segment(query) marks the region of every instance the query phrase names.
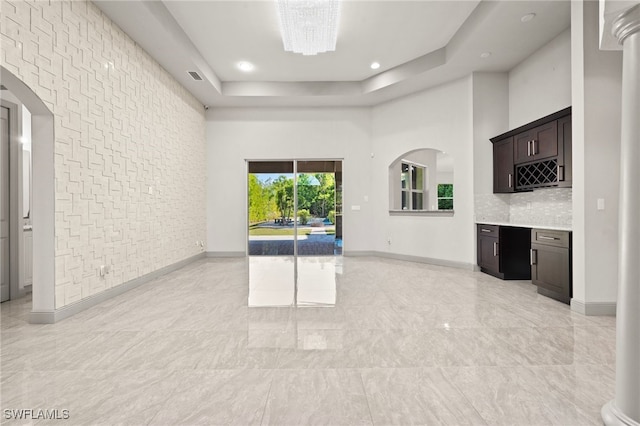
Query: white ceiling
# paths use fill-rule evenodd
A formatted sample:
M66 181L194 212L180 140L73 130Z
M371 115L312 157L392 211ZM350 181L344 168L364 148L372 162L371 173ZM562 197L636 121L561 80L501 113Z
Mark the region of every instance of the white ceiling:
M211 1L180 1L164 2L167 8L207 61L223 81L359 81L445 46L476 6L479 0L471 1L422 1L398 2L378 1L374 2L348 1L341 4L341 14L336 51L309 56L284 51L278 25L275 1L233 2ZM253 73L243 73L234 65L241 60L251 61L257 67ZM374 60L384 65L376 72L369 67Z
M419 1L343 0L336 51L312 56L304 56L284 51L280 38L274 1L216 1L115 1L103 0L94 2L206 106L342 106L373 105L467 75L475 71L508 71L568 27L570 23L570 2L563 0L539 1L481 1L477 0ZM252 73L243 73L236 68L238 61L250 61L257 67ZM197 71L205 80L196 83L186 71ZM533 21L521 23L523 14L537 13ZM372 61L381 62L381 68L374 71L369 68ZM481 52L492 52L486 60L480 57Z

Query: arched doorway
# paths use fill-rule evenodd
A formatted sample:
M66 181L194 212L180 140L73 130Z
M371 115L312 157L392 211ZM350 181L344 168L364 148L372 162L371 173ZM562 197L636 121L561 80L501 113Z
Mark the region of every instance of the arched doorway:
M30 320L34 323L49 323L55 321L55 185L54 162L54 119L53 114L40 98L21 80L2 66L0 66L0 82L31 112L32 156L32 191L33 260L33 292L32 311ZM9 226L20 226L17 222Z

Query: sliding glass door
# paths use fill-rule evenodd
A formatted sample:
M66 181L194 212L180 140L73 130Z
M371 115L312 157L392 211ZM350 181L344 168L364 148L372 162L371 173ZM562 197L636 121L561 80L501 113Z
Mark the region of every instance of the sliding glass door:
M248 161L248 255L264 255L271 256L280 255L321 256L342 254L342 160L289 160L287 161Z

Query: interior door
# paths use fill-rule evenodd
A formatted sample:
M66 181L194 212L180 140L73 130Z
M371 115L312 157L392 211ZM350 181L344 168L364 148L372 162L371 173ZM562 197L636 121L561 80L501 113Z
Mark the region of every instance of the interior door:
M10 271L9 248L9 138L9 109L4 107L0 107L1 112L0 125L0 290L1 302L9 300Z

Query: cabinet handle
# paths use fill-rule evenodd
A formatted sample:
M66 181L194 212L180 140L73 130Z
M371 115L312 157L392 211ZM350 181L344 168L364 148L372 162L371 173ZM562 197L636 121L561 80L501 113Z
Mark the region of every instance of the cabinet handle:
M564 166L558 165L557 167L557 171L558 181L560 182L565 180L564 175Z
M499 243L495 242L493 244L493 254L494 256L498 256L498 244Z
M511 188L512 188L512 175L510 172L508 175L508 187Z
M488 229L481 228L481 232L491 233L492 231Z
M551 240L556 241L554 240L559 240L559 238L546 236L542 235L540 235L539 234L538 239L543 240Z
M532 155L535 156L536 154L536 140L534 140L536 139L532 140Z
M531 156L531 140L529 140L528 143L528 156Z
M530 249L530 263L532 266L537 264L537 250L535 249Z

